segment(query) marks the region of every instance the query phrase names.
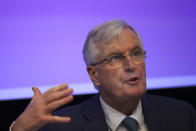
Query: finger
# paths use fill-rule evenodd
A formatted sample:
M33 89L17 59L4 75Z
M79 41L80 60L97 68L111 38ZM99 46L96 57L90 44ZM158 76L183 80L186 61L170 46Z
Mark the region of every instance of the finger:
M41 95L41 94L40 90L36 87L32 87L32 89L34 93L33 99L34 98Z
M55 116L51 116L49 119L49 123L68 123L72 120L71 119L70 117L65 117Z
M66 104L67 104L73 100L73 96L71 95L67 96L65 96L65 97L51 103L47 105L48 114L49 113L50 113L62 106Z
M60 91L68 88L68 85L66 84L62 84L59 86L51 88L43 94L47 94L46 95L51 93L54 92Z
M67 89L54 92L46 93L48 94L43 94L43 96L42 96L44 99L46 103L47 104L62 98L63 97L70 95L73 91L73 89L71 88Z
M51 91L56 91L63 90L68 88L68 84L64 84L66 83L62 84L56 87L51 88Z

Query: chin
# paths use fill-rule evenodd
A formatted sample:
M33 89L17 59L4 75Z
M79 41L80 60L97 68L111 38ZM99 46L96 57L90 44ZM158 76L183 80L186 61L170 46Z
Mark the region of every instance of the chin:
M146 88L142 86L142 87L135 86L135 87L130 88L130 90L126 92L128 96L129 95L131 97L140 97L145 94L146 90Z

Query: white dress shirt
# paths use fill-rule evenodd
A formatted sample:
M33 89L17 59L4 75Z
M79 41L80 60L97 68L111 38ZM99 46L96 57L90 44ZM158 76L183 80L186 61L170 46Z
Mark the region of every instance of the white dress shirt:
M121 123L126 116L126 115L116 110L104 102L104 100L100 97L101 106L102 106L104 113L106 121L108 126L108 130L111 131L128 131L125 127L121 126ZM146 123L144 122L144 118L143 114L142 109L141 101L140 101L136 109L129 117L131 117L135 119L138 123L139 124L139 128L138 131L148 131Z

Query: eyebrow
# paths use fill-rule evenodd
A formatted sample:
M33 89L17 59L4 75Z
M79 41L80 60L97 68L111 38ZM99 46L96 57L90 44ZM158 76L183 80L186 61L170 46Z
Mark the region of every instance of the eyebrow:
M137 50L137 49L141 50L143 49L139 46L135 46L132 50L131 48L131 51Z
M106 57L109 57L117 55L122 55L122 53L118 52L114 52L110 54Z
M113 52L106 57L106 58L114 55L122 55L124 53L120 52ZM141 47L137 45L138 46L136 46L130 50L131 52L137 50L142 50L142 48Z

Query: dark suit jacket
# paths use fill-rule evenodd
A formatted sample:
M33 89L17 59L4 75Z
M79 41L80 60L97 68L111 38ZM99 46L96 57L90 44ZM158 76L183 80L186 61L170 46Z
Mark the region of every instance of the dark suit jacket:
M196 131L196 113L194 109L188 104L184 102L177 100L169 98L157 96L149 95L144 95L142 98L142 108L144 116L145 122L147 123L148 129L150 131ZM68 107L61 109L55 113L56 115L65 116L70 116L72 120L71 121L70 123L66 124L51 124L46 126L41 130L44 131L108 131L108 129L102 108L100 104L99 97L99 95L98 95L93 98L92 98L81 104Z

